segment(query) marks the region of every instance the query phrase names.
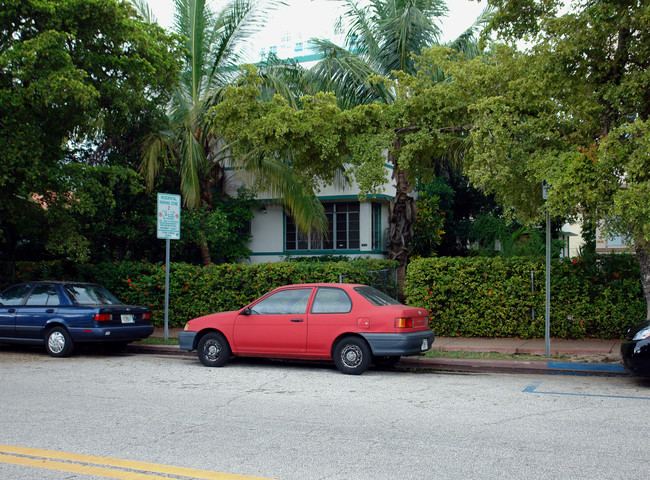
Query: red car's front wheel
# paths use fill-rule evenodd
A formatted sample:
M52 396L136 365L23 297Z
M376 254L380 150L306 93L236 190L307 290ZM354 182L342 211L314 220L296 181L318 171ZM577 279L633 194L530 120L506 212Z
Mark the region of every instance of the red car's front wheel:
M205 366L214 367L219 367L224 365L229 359L231 355L231 350L225 337L220 333L215 332L204 335L198 342L197 350L199 359Z

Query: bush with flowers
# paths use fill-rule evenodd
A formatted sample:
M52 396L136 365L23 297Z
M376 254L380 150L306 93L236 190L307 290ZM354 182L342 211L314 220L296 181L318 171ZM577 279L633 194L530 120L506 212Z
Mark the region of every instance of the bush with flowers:
M351 261L322 263L318 262L281 262L250 265L240 264L222 264L203 267L184 263L170 263L169 301L169 327L183 327L188 319L215 312L239 309L265 293L281 285L315 282L338 282L341 275L347 283L376 284L376 272L397 267L396 262L386 260L359 259ZM16 282L34 280L65 280L97 282L105 286L125 303L149 306L153 312L155 325L162 326L164 321L165 265L142 262L119 262L96 264L78 264L62 262L37 263L33 262L21 262L16 265L15 275L2 283L4 287Z
M415 259L409 264L404 291L408 303L430 309L431 327L440 336L543 338L545 319L545 273L543 261L525 258L440 257ZM397 263L385 260L361 259L347 262L282 262L251 265L223 264L205 267L173 262L170 268L169 327L182 327L188 319L214 312L238 309L273 288L289 283L338 282L341 275L345 282L376 284L376 271L394 268ZM615 255L598 255L588 259L553 260L551 284L551 335L560 338L620 338L629 327L645 319L646 309L641 286L638 265L634 255L619 254ZM164 319L165 265L142 262L121 262L81 265L68 262L19 262L12 277L2 279L2 287L21 281L44 279L59 280L94 281L103 284L124 302L149 306L154 311L154 324L162 326ZM531 271L535 287L531 289Z

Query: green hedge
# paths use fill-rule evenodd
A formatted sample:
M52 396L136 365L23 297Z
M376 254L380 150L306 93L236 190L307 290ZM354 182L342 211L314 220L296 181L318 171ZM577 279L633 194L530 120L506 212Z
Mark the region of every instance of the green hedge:
M386 260L359 259L354 261L326 263L283 262L258 264L250 266L242 264L225 264L203 267L180 263L172 263L170 268L169 327L183 327L188 319L214 312L239 309L261 295L281 285L297 283L322 282L338 282L341 274L347 283L360 283L376 285L386 291L395 286L378 285L379 271L396 268L398 263ZM149 306L153 310L155 326L163 326L164 320L165 265L159 264L128 262L78 265L69 263L53 262L32 263L25 262L17 264L15 274L6 281L4 286L15 282L41 279L87 281L102 283L125 303Z
M427 308L431 313L431 328L440 336L512 337L531 338L543 338L545 321L545 262L526 259L497 258L432 258L415 260L409 266L404 292L410 304ZM600 255L590 259L554 260L551 269L551 315L550 320L551 336L561 338L620 338L629 327L646 319L646 310L636 257L632 255ZM531 290L531 270L534 274L535 289Z
M430 309L431 327L439 336L462 336L544 338L544 261L497 258L432 258L415 260L409 265L404 292L408 303ZM188 319L212 312L238 309L268 291L283 284L315 282L336 282L342 274L345 282L377 284L377 272L397 267L395 262L365 259L346 262L284 262L251 265L227 264L205 267L176 263L171 265L169 327L182 327ZM632 255L606 255L587 260L562 260L552 262L551 335L560 338L620 338L628 327L645 319L646 311L636 257ZM164 265L129 262L79 265L62 262L18 263L13 276L2 279L3 288L18 281L42 279L92 281L105 285L124 302L146 305L153 309L155 325L162 326L164 319ZM535 277L535 292L531 291L531 270Z

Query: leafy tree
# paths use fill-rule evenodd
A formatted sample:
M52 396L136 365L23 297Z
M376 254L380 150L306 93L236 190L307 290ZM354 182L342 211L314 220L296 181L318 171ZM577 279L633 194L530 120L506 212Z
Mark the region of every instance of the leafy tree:
M4 160L0 175L0 244L2 257L11 260L25 234L32 235L46 213L48 218L61 217L49 223L41 244L60 250L62 240L66 240L66 256L85 259L89 253L88 239L73 235L67 238L65 230L71 220L65 208L80 200L74 198L75 192L68 190L68 180L63 172L64 166L80 161L100 164L112 161L128 163L126 148L128 134L141 127L142 123L155 120L157 106L165 100L171 77L177 70L173 41L161 28L136 21L134 10L127 4L113 0L5 0L0 11L0 132L0 156Z
M208 246L211 258L216 263L232 263L249 257L251 252L247 245L251 236L249 232L249 223L253 215L253 206L255 202L250 194L241 190L237 199L223 199L213 204L213 208L184 209L181 215L181 239L172 243L172 252L176 261L182 261L199 264L201 259L192 254L196 250L191 247L197 244L197 236Z
M97 167L74 163L63 166L62 173L68 194L45 194L45 218L50 231L55 232L48 241L47 250L65 259L78 246L86 246L87 255L77 254L78 259L85 257L90 262L113 261L141 258L148 250L147 246L155 236L155 198L144 194L143 178L133 169L116 166L101 166Z
M144 137L144 150L141 170L145 176L148 190L152 190L155 179L169 161L177 164L180 175L180 189L184 206L190 209L211 209L213 205L213 194L221 195L226 189L225 167L231 162L236 168L247 172L247 178L255 178L260 185L276 194L294 217L300 229L307 232L313 227L322 231L327 222L321 205L316 202L312 192L300 188L287 164L266 158L238 163L239 158L232 158L220 139L209 126L211 122L207 114L209 108L220 101L223 88L234 82L240 74L238 67L242 60L240 53L252 34L263 24L267 11L275 5L275 1L229 0L219 12L213 12L205 0L174 0L175 12L175 31L186 39L184 67L170 102L166 126L153 131ZM202 263L212 263L206 233L195 237L202 252ZM266 82L279 89L277 78L267 71ZM142 2L137 2L143 15L149 15Z
M372 0L368 2L360 2L356 0L338 0L347 7L337 28L347 28L345 44L341 46L325 39L311 39L315 48L323 58L307 74L308 81L319 91L334 92L341 107L348 108L377 101L392 103L396 98L396 91L381 83L368 82L371 75L397 79L396 72L414 74L416 70L416 56L421 54L424 48L439 44L442 31L439 24L449 11L444 0ZM451 43L450 47L466 53L471 56L478 54L476 36L492 15L487 10L467 30Z
M409 197L410 181L431 173L433 167L458 141L458 136L469 117L467 108L447 105L447 98L438 96L430 84L431 78L426 70L419 77L400 75L399 82L385 81L396 91L396 101L391 104L377 102L344 110L340 108L334 95L322 93L304 98L302 108L296 109L278 95L271 103L258 101L260 81L252 68L246 83L225 89L223 101L212 109L213 126L224 139L231 143L234 155L252 159L267 158L288 158L301 184L311 188L333 182L340 171L344 170L348 179L356 182L364 196L382 192L386 182L385 149L392 146L390 157L401 166L398 196ZM412 223L415 214L410 201L394 202L391 214L393 218L391 228L401 224L397 217L406 218ZM396 258L405 259L400 270L404 272L409 248L410 236L399 243Z
M418 196L434 196L438 198L438 208L444 219L443 233L435 250L437 256L464 256L468 255L469 244L472 237L471 233L473 224L476 218L482 215L491 214L502 217L502 210L495 202L491 196L487 196L470 184L468 178L464 175L451 169L439 173L430 183L418 182L417 186Z
M319 91L334 91L342 109L379 101L389 104L398 103L409 93L397 83L403 81L403 75L415 75L418 68L417 57L428 47L439 44L441 30L438 23L447 12L445 0L373 0L363 3L352 0L343 0L347 8L340 25L349 27L344 47L327 40L311 40L324 58L308 72L307 78ZM416 178L408 168L406 157L415 162L414 150L402 155L401 149L405 147L405 137L428 136L427 127L423 131L417 119L395 118L390 143L386 143L388 162L393 168L393 175L396 185L396 194L390 203L388 243L391 259L399 260L398 279L402 285L414 233L413 226L416 220L414 199L410 195ZM470 57L478 55L476 36L490 18L491 12L487 9L472 26L448 46ZM456 143L433 158L426 153L417 160L420 164L427 163L432 167L463 153L462 141ZM429 72L436 81L443 81L446 77L442 71L435 69Z
M434 256L437 248L441 244L441 239L445 232L443 229L445 219L444 214L439 207L440 198L435 195L428 195L420 193L415 203L417 210L417 215L413 227L414 233L411 245L411 253L414 255L427 257Z
M447 64L455 80L448 85L448 95L464 100L474 115L472 137L473 149L468 171L473 182L496 194L497 200L521 220L530 221L542 213L541 183L545 180L551 186L546 204L554 215L584 216L591 225L602 224L608 234L623 234L633 244L639 261L646 302L650 305L650 236L648 138L650 68L650 13L645 2L637 0L593 0L571 3L568 13L559 13L560 2L553 0L490 0L499 10L492 26L504 39L514 42L525 37L533 43L527 53L499 47L488 61Z

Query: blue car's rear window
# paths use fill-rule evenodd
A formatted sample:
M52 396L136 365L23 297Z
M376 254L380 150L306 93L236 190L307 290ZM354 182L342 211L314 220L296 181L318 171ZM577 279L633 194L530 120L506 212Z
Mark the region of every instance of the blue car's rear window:
M66 290L74 304L84 305L107 304L122 304L119 300L105 288L99 285L66 285Z

